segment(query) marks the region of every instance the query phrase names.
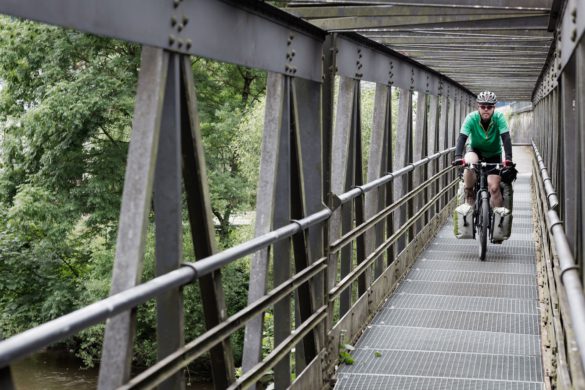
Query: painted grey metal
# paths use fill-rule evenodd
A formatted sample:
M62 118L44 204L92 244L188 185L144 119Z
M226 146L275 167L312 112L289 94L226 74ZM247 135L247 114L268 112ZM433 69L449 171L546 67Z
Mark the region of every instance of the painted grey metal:
M168 72L161 124L160 135L154 181L154 193L153 206L155 213L155 226L156 242L155 246L156 266L156 276L160 276L179 268L182 262L182 210L181 187L182 182L181 169L181 108L185 103L181 91L181 59L179 55L171 54L169 59ZM157 360L162 359L184 345L184 316L182 290L178 288L157 297ZM184 389L185 385L183 373L179 373L160 386L160 389Z
M340 77L339 84L339 91L337 101L337 111L333 133L332 143L331 178L331 192L334 194L340 194L345 192L352 184L352 178L348 176L348 167L353 164L352 160L356 157L351 153L352 123L353 106L355 101L354 95L356 92L356 82L350 78ZM347 208L334 210L329 225L329 239L331 243L338 238L341 234L351 226L351 213L348 213ZM341 255L339 267L339 271L342 275L348 273L351 267L351 250L346 250ZM344 313L349 307L349 291L343 295L340 305L341 312ZM337 270L337 260L335 260L335 265L329 264Z
M494 8L517 9L550 9L553 0L427 0L423 1L409 0L391 0L391 3L402 6L408 6L419 7L428 5L454 7L455 8L483 8L487 10ZM336 3L341 3L358 4L363 3L368 4L381 2L373 2L369 0L337 0ZM307 4L308 0L285 0L284 2L290 5L300 4L301 6ZM328 0L314 0L310 2L314 3L328 4Z
M581 40L585 31L585 3L578 0L567 0L563 8L562 16L559 18L560 26L557 26L560 35L557 37L559 41L558 46L560 61L560 66L559 70L562 71L571 59L576 49L578 44Z
M318 107L321 99L320 94L321 88L320 84L312 81L300 79L293 79L292 100L293 104L292 111L294 115L294 132L291 137L292 155L293 159L291 167L292 193L291 213L293 221L315 213L323 208L322 183L322 170L321 153L322 135L318 130L321 123L319 113L314 107ZM293 235L294 266L297 273L309 267L316 259L320 259L324 253L323 242L324 223L308 228L305 232ZM300 286L297 290L297 301L295 308L297 312L296 327L307 321L314 311L325 304L324 276L320 273L311 281ZM315 330L310 332L295 349L295 372L299 375L316 357L325 344L325 332L322 324Z
M427 133L428 143L427 150L429 154L434 154L439 151L439 128L438 124L439 116L439 97L431 95L429 98L429 105L427 119L428 119L427 128ZM438 170L438 165L439 161L435 160L428 166L427 171L428 177L433 176ZM431 197L434 190L435 194L439 189L439 183L437 182L434 187L430 188L427 193L427 199ZM431 218L440 211L437 206L435 209L430 209L428 218Z
M427 116L427 95L423 93L418 93L417 95L416 116L413 137L413 161L419 161L429 154L427 149L428 143L428 131L427 127L428 123ZM425 180L427 165L423 165L415 169L413 173L413 188L419 187ZM421 209L424 204L426 204L426 193L423 192L416 200L414 203L414 209L417 210ZM427 223L426 218L417 223L415 231L415 234L421 231L423 226Z
M578 129L585 129L585 74L582 72L577 72L576 79L576 93L577 97L576 104L578 121ZM585 254L585 229L581 223L578 227L578 248L575 254L577 258L582 258ZM585 170L579 169L581 188L578 204L580 205L581 219L585 216L583 209L585 206ZM585 66L585 45L582 40L578 46L576 53L576 69L583 69ZM585 150L585 136L580 131L579 136L579 148L581 161L585 161L585 157L583 157L583 153ZM583 271L581 272L582 282L585 286L585 270L582 264Z
M278 145L278 163L275 180L273 222L275 228L286 225L291 219L291 179L290 175L291 167L291 128L292 124L291 99L291 79L283 76L281 80L283 84L280 100L282 107L280 111L280 123L276 130L280 133ZM273 275L274 283L278 285L291 277L291 244L289 240L283 240L273 244ZM291 329L291 303L291 297L288 297L274 305L274 340L276 346L290 335ZM286 387L290 386L290 359L285 359L275 366L275 385Z
M398 119L397 125L393 167L396 169L404 168L411 160L412 156L412 91L405 89L400 89L399 96ZM409 191L409 178L405 176L394 182L393 189L394 199L400 198ZM408 218L408 207L405 206L395 212L394 219L394 231L398 230L405 222ZM398 241L397 246L398 253L404 249L408 241L409 237L405 236Z
M264 126L259 179L257 190L257 202L255 228L255 237L263 235L271 231L274 209L274 195L279 156L280 126L284 83L282 75L275 73L269 73L267 80L266 97L266 105L264 119ZM248 303L250 304L261 298L265 294L268 280L269 249L267 247L253 253L250 269L250 287L248 291ZM263 315L256 317L246 324L242 366L245 373L261 360L263 321Z
M366 182L370 182L383 176L387 171L384 165L385 156L387 152L393 146L388 144L386 140L391 139L391 87L380 84L376 84L376 89L374 103L374 110L369 152L367 170L367 177ZM381 187L377 191L365 193L365 219L368 220L382 208L385 200L385 188ZM383 240L384 228L384 224L380 224L366 233L366 255L370 254ZM376 264L375 275L379 277L384 267L383 257Z
M220 325L206 332L166 358L138 375L120 389L141 388L157 385L175 372L185 367L194 360L205 353L210 348L219 343L236 330L242 327L244 323L269 307L284 297L291 294L297 286L307 281L318 274L324 272L326 259L322 257L311 266L295 275L285 283L275 288L246 308L230 317ZM247 375L262 375L263 371L259 367L259 365L255 365L252 370L247 371ZM240 378L236 384L241 382Z
M581 191L580 172L583 165L581 158L580 143L580 132L578 127L578 113L576 103L577 99L576 92L576 57L574 57L566 66L561 76L562 106L562 143L563 153L562 165L564 183L563 190L563 213L564 227L571 250L571 252L577 254L577 247L580 241L579 226L582 219L581 212L580 197Z
M197 100L190 58L184 56L181 66L185 104L182 110L181 143L184 185L186 194L188 215L191 228L191 238L196 259L202 259L210 256L217 252L211 208L211 204L201 132L197 108ZM203 311L206 327L210 329L226 319L227 312L221 279L221 271L217 269L200 276L198 281L201 292ZM235 379L234 359L229 339L222 341L220 345L212 347L210 351L211 369L215 389L224 388Z
M585 367L585 330L585 296L581 279L580 268L575 261L574 252L572 249L558 212L553 208L549 208L547 212L547 223L549 232L553 237L557 257L558 256L559 278L566 293L568 304L568 309L572 324L574 334L581 361L581 372ZM554 188L544 186L548 173L548 169L546 168L535 144L533 142L533 148L540 167L540 176L538 179L544 182L543 187L546 192L546 198L550 199L551 195L555 194Z
M391 85L405 89L410 89L435 95L439 93L439 85L441 81L465 92L471 93L450 80L442 77L434 71L418 64L398 53L385 47L363 39L356 35L342 34L334 34L336 55L335 66L337 73L341 76L374 82L380 84Z
M249 0L234 1L210 0L185 1L129 0L122 2L114 0L85 1L67 0L54 0L39 2L32 0L3 0L0 4L0 13L11 15L72 28L86 32L116 38L186 54L197 55L247 66L319 81L321 80L321 48L324 32L273 7Z
M142 51L141 64L131 140L128 155L120 217L110 296L135 286L140 282L144 250L145 235L150 210L161 117L167 73L169 54L159 49L144 47ZM135 321L135 313L128 311L110 319L106 324L98 388L113 388L121 385L129 379Z
M439 102L440 106L439 121L439 139L438 137L439 145L439 150L443 150L448 148L448 121L447 117L448 107L448 94L450 90L446 89L446 95L440 96ZM447 166L447 158L445 157L439 160L439 165L438 167L439 171L443 169ZM442 202L439 207L441 209L446 205L447 199L445 198ZM442 187L446 186L447 182L447 178L445 178L441 184Z

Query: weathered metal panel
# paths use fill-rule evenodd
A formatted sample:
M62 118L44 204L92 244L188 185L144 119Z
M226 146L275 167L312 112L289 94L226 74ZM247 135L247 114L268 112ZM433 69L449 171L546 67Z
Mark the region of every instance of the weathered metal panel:
M180 53L200 56L314 80L321 81L322 73L322 45L325 33L317 28L272 7L253 1L231 1L209 0L186 1L132 0L119 1L115 0L49 0L40 2L33 0L5 0L0 3L0 13L11 15L76 29L87 32L161 48Z
M159 49L144 47L142 51L141 64L131 139L128 155L117 240L116 251L110 296L134 286L140 281L144 251L146 229L150 210L164 93L166 81L169 54ZM101 390L118 387L129 379L135 323L135 311L128 311L108 320L106 324L98 386Z
M156 262L156 276L163 275L180 267L182 260L182 205L181 192L182 186L181 165L181 108L187 104L181 92L181 75L180 66L183 59L180 55L172 54L169 60L167 82L162 116L159 147L155 172L154 193L155 226L156 242L155 248ZM177 288L166 292L157 298L157 356L159 361L184 345L184 315L182 289ZM181 389L185 387L184 376L181 371L160 385L159 389Z

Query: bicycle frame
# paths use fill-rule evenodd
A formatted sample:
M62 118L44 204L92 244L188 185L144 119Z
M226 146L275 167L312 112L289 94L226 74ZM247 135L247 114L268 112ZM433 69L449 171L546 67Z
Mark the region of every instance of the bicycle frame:
M491 174L499 174L502 165L499 163L493 163L479 162L477 163L469 163L465 165L476 173L476 182L474 187L474 191L476 195L475 199L474 214L474 239L478 233L480 242L479 249L479 256L481 260L485 259L488 236L491 243L492 239L493 228L492 224L493 216L493 211L490 202L490 194L488 188L488 176Z

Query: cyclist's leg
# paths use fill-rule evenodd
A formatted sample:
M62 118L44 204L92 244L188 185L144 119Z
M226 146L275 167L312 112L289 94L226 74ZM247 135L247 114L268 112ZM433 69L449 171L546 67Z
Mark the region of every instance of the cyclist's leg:
M475 195L473 191L474 186L477 179L475 174L472 169L466 168L463 177L464 181L465 199L468 204L473 206L475 202ZM467 163L477 163L479 160L477 153L473 151L470 151L466 153L464 158Z
M503 199L500 188L500 183L501 179L499 175L488 175L488 187L490 194L490 202L492 208L501 207L503 206Z

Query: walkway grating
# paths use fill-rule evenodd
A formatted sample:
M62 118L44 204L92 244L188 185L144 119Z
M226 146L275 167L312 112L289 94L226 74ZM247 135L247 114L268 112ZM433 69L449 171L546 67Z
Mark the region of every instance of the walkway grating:
M488 244L487 261L479 262L477 240L456 240L453 235L451 221L445 225L417 260L410 271L367 328L352 352L355 364L340 366L335 389L544 389L540 345L540 323L531 209L530 204L530 174L521 174L515 186L513 233L511 239L500 245Z

